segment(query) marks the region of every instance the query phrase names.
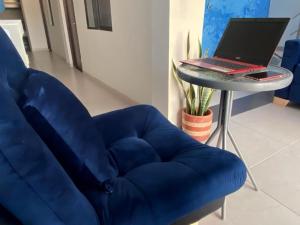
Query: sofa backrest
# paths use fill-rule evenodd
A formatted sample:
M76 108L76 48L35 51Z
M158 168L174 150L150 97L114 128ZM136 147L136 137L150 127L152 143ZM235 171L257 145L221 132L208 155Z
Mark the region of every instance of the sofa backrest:
M0 82L8 88L9 88L12 94L15 98L16 98L20 97L18 95L19 89L26 78L27 76L27 68L26 68L22 59L18 53L12 42L10 40L5 31L0 27Z
M0 81L10 92L19 105L27 120L53 152L63 166L78 185L97 185L101 188L106 186L105 182L110 183L110 179L116 175L115 169L111 167L109 160L109 156L102 140L102 136L93 123L92 118L86 109L71 91L60 82L53 77L43 72L31 69L27 69L17 51L4 30L0 27Z
M108 153L103 142L101 133L97 129L91 116L88 111L74 95L74 94L55 78L45 73L38 71L30 73L27 80L23 86L22 97L18 103L27 120L48 146L62 165L79 187L82 190L90 186L98 186L100 189L105 187L105 182L110 180L115 174L114 170L110 165Z
M99 221L94 209L86 198L74 183L78 181L83 184L98 185L100 189L105 181L111 178L113 171L110 166L105 147L101 140L101 136L93 126L91 117L88 112L76 97L63 85L53 77L45 73L26 68L12 43L4 31L0 27L0 177L0 204L20 220L23 224L40 225L98 225Z
M76 187L65 171L57 161L51 152L26 120L8 89L0 84L0 183L0 204L20 220L24 224L38 225L42 224L47 225L91 225L89 224L98 225L99 222L94 209L86 198Z

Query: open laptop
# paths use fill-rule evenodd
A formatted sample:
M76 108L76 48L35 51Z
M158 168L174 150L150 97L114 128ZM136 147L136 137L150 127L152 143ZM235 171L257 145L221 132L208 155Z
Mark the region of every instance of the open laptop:
M245 73L255 71L260 71L265 70L269 63L287 26L290 19L288 18L232 18L228 24L221 40L215 52L214 57L210 58L196 59L180 61L183 63L192 65L228 74L230 75Z

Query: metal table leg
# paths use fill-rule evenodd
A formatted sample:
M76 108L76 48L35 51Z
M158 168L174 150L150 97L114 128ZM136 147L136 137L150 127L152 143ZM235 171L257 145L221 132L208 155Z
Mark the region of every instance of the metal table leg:
M218 122L217 127L213 132L212 134L207 141L206 144L209 145L219 133L221 131L222 125L222 120L223 110L224 94L225 93L221 92L220 105L219 109Z
M217 142L217 146L218 148L222 148L222 134L221 136L220 134Z
M247 171L249 177L256 191L258 191L258 188L253 176L246 162L245 161L243 156L236 143L233 136L230 131L229 126L232 111L233 99L233 91L222 91L221 93L220 106L219 112L218 123L217 127L209 139L206 144L210 144L218 134L219 133L218 141L216 146L225 150L227 149L228 140L227 139L227 134L229 138L229 139L232 143L237 154L245 164ZM222 219L226 219L226 199L223 205L221 215Z
M234 147L234 151L235 150L237 154L244 163L246 167L249 178L255 190L258 191L258 187L252 174L249 167L246 162L243 156L241 151L240 151L236 142L231 132L230 133L230 129L228 126L227 133L228 135L230 140ZM230 120L232 112L233 98L233 91L229 91L230 95L230 103L229 114L228 121Z
M228 135L233 145L235 150L240 158L241 158L244 163L246 167L249 178L251 181L253 185L255 190L257 191L259 190L256 182L250 170L250 169L246 163L242 154L238 147L234 138L229 129L228 131Z
M228 91L224 91L224 101L223 105L222 126L222 130L220 136L221 137L222 149L227 149L227 134L229 123L230 116L232 104L232 93ZM225 198L224 204L221 211L221 216L224 221L226 217L226 200Z

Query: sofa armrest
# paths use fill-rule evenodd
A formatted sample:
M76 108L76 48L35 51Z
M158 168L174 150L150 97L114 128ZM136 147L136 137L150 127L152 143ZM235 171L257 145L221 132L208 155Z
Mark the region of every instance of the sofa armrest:
M298 63L300 63L300 39L297 39L293 40L288 40L285 44L284 53L282 61L282 67L286 68L294 72L295 68Z
M20 222L9 212L3 207L0 204L0 224L3 225L22 225L21 222Z
M293 73L294 75L293 80L293 84L300 85L300 63L296 65Z

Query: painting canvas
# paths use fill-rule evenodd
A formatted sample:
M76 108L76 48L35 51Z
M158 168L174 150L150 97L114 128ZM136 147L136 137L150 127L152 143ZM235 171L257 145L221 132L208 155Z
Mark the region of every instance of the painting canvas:
M221 37L222 37L223 33L230 18L234 17L238 18L245 17L268 17L270 5L270 0L210 0L206 0L206 6L204 22L203 35L203 41L202 39L203 47L203 51L207 52L209 56L213 55Z
M4 4L3 0L0 0L0 13L4 11L5 7L4 9Z

